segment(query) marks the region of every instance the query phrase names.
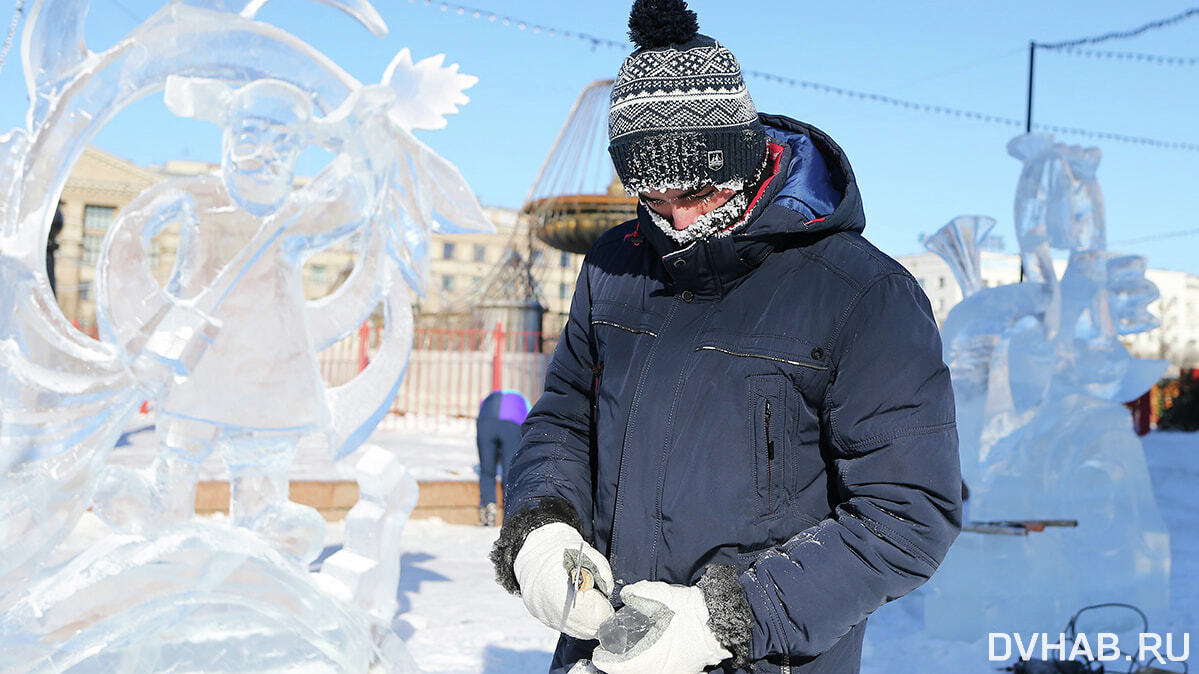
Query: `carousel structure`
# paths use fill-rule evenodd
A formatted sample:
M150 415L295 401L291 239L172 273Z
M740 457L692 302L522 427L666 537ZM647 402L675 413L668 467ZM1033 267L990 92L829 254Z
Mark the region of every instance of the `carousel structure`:
M592 81L580 94L531 188L521 212L533 234L540 240L558 250L582 254L608 229L636 216L636 199L625 195L608 154L607 116L613 79Z

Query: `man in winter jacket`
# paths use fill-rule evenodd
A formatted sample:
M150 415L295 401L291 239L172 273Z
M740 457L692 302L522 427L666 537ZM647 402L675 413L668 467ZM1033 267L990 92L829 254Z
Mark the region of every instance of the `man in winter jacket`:
M531 614L562 634L550 670L563 674L586 658L604 672L858 672L866 617L879 606L916 588L932 575L960 528L960 477L950 379L928 301L910 274L863 238L864 216L854 175L842 150L820 130L785 117L757 114L732 53L702 34L682 0L637 0L629 32L639 47L623 64L612 91L609 150L624 187L641 198L637 219L608 231L590 250L577 283L569 319L549 367L544 394L529 413L506 491L506 518L492 556L502 586L520 595ZM627 646L611 641L614 607L643 613L651 627L631 633ZM580 566L589 583L573 584Z

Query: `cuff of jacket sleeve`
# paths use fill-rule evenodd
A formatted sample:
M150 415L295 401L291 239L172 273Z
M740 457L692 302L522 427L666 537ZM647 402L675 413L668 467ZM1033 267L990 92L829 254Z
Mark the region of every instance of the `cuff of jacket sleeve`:
M709 613L708 627L720 643L733 654L733 664L739 668L745 668L751 661L751 632L754 621L752 611L744 590L737 579L738 575L736 569L730 565L714 564L707 567L697 584L701 590Z
M500 533L489 556L495 568L496 579L500 586L512 594L520 596L520 589L515 575L514 566L516 557L528 534L539 527L556 522L565 523L582 532L581 521L575 509L568 500L558 497L544 497L534 505L525 507L510 516L505 516Z

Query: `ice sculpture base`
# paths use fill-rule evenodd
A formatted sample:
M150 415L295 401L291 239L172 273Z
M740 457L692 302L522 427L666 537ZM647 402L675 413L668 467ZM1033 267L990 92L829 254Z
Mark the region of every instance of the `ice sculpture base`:
M7 602L0 623L0 641L15 645L0 653L0 672L118 671L299 672L419 672L403 645L387 626L377 625L361 611L331 596L310 573L245 530L213 522L193 521L150 536L110 536Z

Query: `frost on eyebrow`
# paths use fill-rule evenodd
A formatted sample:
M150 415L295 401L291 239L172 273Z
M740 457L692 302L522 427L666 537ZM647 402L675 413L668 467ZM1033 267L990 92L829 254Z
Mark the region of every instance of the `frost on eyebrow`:
M698 217L696 221L683 230L676 230L671 221L649 208L645 208L652 222L676 243L685 244L698 240L713 237L717 238L730 235L734 232L735 228L725 228L744 212L748 205L748 199L744 191L738 191L728 201L709 212Z

